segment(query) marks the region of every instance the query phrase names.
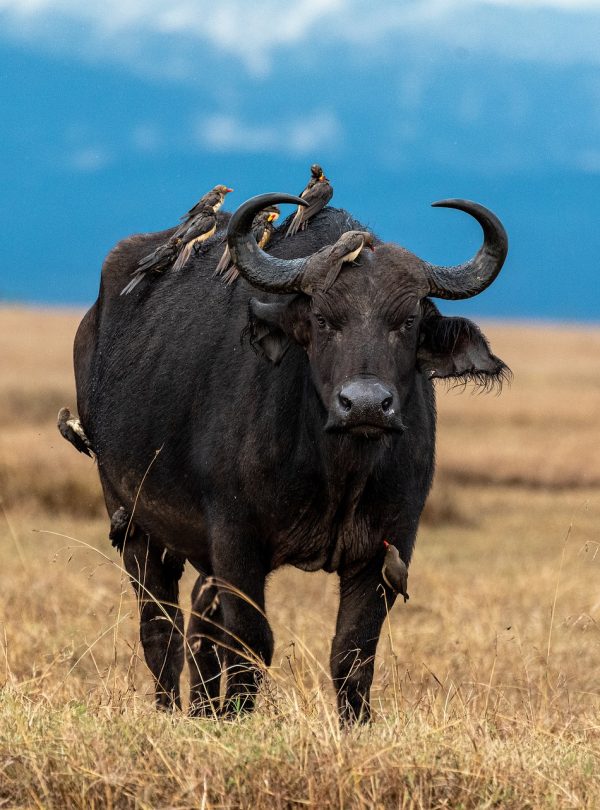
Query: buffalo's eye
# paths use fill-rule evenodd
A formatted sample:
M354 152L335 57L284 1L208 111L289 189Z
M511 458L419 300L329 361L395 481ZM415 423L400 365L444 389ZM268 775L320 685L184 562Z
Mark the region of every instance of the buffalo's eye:
M319 328L324 329L327 327L327 322L325 318L319 313L315 313L315 319L319 327Z
M415 320L415 316L409 316L404 322L402 326L403 331L404 330L409 330L413 325Z

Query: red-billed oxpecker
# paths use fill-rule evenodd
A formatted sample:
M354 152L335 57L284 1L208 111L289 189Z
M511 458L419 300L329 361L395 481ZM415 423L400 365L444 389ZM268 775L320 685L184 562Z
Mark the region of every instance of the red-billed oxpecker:
M190 222L181 239L183 246L173 266L174 271L180 270L187 262L191 254L192 250L198 250L202 243L214 235L216 231L217 220L216 215L212 208L209 207L204 210L199 212Z
M182 236L191 220L204 210L210 207L216 213L222 206L224 202L225 196L233 191L233 189L224 185L217 185L203 196L181 219L181 224L175 234L177 236Z
M264 249L268 243L274 231L274 222L280 217L280 209L276 206L270 206L258 214L254 219L252 226L252 234L260 248ZM224 275L224 279L227 284L231 284L237 279L239 272L237 268L232 262L228 246L226 246L215 270L215 275Z
M328 179L324 174L322 168L317 164L311 165L311 177L306 187L300 196L306 203L306 206L299 206L288 228L286 236L294 235L300 230L304 230L309 220L325 207L331 199L333 195L333 189Z
M409 598L407 590L408 574L408 570L406 565L402 559L397 548L386 540L383 543L386 550L382 570L382 578L386 585L396 594L402 594L405 603Z
M158 247L151 253L140 260L131 280L121 291L121 295L130 293L149 272L160 273L171 267L175 270L181 269L189 259L192 249L196 249L216 232L216 214L223 204L225 195L233 190L225 185L217 185L200 199L182 218L181 223L167 241Z

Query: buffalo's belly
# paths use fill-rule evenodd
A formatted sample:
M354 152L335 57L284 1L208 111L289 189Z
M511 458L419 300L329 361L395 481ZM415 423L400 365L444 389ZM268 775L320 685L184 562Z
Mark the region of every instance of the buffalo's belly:
M128 472L127 464L122 464L108 470L106 465L101 465L99 470L101 477L119 506L123 506L128 512L133 513L133 522L137 525L155 541L177 553L193 559L209 559L208 533L200 499L187 492L181 480L174 478L166 479L162 476L153 479L152 468L148 469L145 479L137 473Z

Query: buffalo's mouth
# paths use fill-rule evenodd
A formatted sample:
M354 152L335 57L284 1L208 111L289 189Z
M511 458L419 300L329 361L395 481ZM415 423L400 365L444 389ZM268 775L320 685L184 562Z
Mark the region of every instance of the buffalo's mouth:
M386 434L403 432L404 426L400 423L388 423L384 424L371 422L350 423L337 421L330 418L325 426L325 431L331 433L348 434L355 437L373 440L380 439Z
M379 438L388 431L387 429L377 425L365 424L360 424L348 428L347 432L353 436L365 438L371 440L375 440Z

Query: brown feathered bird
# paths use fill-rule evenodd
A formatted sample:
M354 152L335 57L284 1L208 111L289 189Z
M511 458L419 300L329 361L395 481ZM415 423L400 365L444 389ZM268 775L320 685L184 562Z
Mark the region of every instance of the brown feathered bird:
M131 515L122 505L112 514L109 534L109 538L113 546L122 554L128 530L131 523Z
M386 540L384 540L384 545L386 549L382 571L382 577L386 585L397 594L402 594L405 603L409 598L407 590L408 574L408 570L406 565L400 556L398 549Z
M173 265L173 271L180 270L187 262L191 254L192 250L198 250L201 244L215 234L217 221L216 215L211 208L206 208L198 213L189 223L188 227L181 237L182 247L176 260Z
M169 268L180 269L187 261L193 247L213 235L216 229L216 212L222 207L226 194L234 190L224 185L217 185L200 199L181 219L181 223L176 230L165 243L159 246L150 254L141 259L129 283L121 290L121 295L130 293L148 273L161 273Z
M270 206L258 214L253 220L252 233L259 247L264 250L270 239L274 230L274 222L280 217L280 212L278 206ZM226 246L219 262L215 270L215 275L220 275L224 274L224 280L227 284L231 284L239 277L239 272L236 266L232 263L228 246Z
M233 189L224 185L217 185L204 195L200 199L185 215L181 217L181 224L175 233L175 236L181 236L185 231L189 223L204 209L211 208L215 214L222 206L224 202L225 196L233 191Z
M91 444L83 428L79 418L73 416L67 407L62 407L59 412L57 419L57 426L60 434L76 448L80 452L85 454L91 458L93 451Z
M303 289L315 291L324 291L330 288L337 278L345 262L354 262L365 245L373 249L373 235L368 232L360 231L347 231L340 236L336 243L325 246L308 257L303 272Z
M325 291L329 290L336 280L342 268L343 264L355 261L365 246L374 251L374 238L372 234L368 232L358 231L348 231L341 236L333 246L330 252L327 260L330 266L324 281L323 288Z
M324 208L331 199L333 195L333 189L328 179L324 174L322 168L317 164L311 165L311 177L305 189L299 196L309 204L306 206L299 206L287 230L286 236L294 235L298 230L305 229L308 221Z

